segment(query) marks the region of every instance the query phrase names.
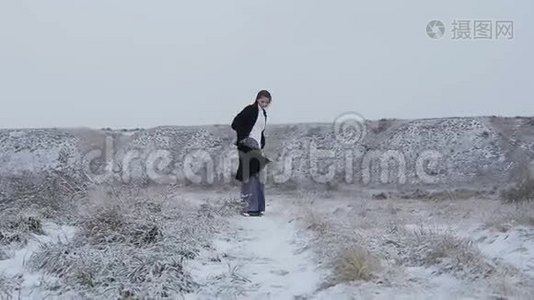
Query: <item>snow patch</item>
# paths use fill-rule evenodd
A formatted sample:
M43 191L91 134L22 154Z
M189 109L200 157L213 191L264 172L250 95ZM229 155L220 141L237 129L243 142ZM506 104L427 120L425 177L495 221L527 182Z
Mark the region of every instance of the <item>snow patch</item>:
M234 233L222 235L215 241L216 253L223 256L220 262L206 262L202 264L197 261L195 265L191 266L193 275L206 283L199 293L189 296L185 299L212 299L216 294L226 297L230 296L239 299L301 299L308 299L318 290L322 276L321 272L313 262L310 251L302 249L302 243L296 235L297 229L288 216L284 216L281 208L274 208L272 204L263 217L233 217L231 223L234 228ZM234 277L230 280L223 280L224 276ZM237 286L229 287L232 283Z
M51 222L42 224L45 235L37 235L33 234L24 248L16 250L10 258L5 260L0 261L0 268L3 274L12 277L17 276L23 279L20 288L20 295L21 299L43 299L43 295L40 289L43 280L44 274L29 270L26 266L26 262L34 252L38 251L41 245L50 243L65 242L74 236L75 230L75 226L59 225ZM51 275L45 275L48 277Z

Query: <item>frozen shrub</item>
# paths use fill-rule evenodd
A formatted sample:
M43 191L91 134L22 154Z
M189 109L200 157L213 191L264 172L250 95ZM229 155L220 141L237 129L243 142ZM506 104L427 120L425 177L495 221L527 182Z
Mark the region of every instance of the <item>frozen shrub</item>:
M207 290L209 290L213 296L214 299L230 299L241 298L246 295L246 290L245 284L252 282L250 280L240 273L240 265L233 265L228 262L228 271L217 275L210 278L206 286L208 286Z
M518 183L514 186L508 189L501 192L501 197L504 201L508 203L512 203L531 202L534 198L534 177L533 170L529 169L534 167L534 165L531 161L530 165L525 163L519 171L519 179Z
M529 202L534 200L534 180L524 180L512 188L511 188L502 192L501 197L508 203L514 203Z
M319 213L309 208L305 208L304 213L304 223L307 229L311 230L318 233L324 234L328 231L329 227L325 217Z
M354 245L345 249L343 249L334 262L333 275L333 284L336 284L344 282L349 282L359 280L368 281L373 279L380 270L380 260L374 256L366 249L358 245Z
M2 217L2 221L0 224L0 245L9 245L13 243L17 243L21 246L26 244L28 239L31 234L38 234L40 235L44 233L40 219L34 216L24 216L23 217L24 213L16 213L12 214L7 214Z
M399 243L407 250L404 254L404 263L413 264L420 266L437 266L441 272L449 272L461 277L467 276L474 279L487 276L495 271L495 268L484 260L482 255L478 249L471 240L457 237L447 232L442 232L422 227L412 232L404 232L400 231L403 240Z
M198 206L181 202L172 201L173 197L157 197L127 188L123 189L108 188L91 191L89 198L80 209L77 234L68 242L44 246L30 258L28 266L60 278L58 293L70 290L78 291L80 298L102 298L145 299L175 298L181 294L194 291L198 286L183 266L185 260L194 259L198 254L201 247L210 243L217 219L215 213L209 215L201 212L212 211L211 207L198 208ZM168 195L168 191L163 191L161 195Z
M15 177L4 177L0 183L0 189L2 189L4 194L0 199L0 204L5 207L20 210L31 210L37 212L41 216L45 218L54 218L69 219L73 210L77 204L77 200L81 199L85 196L89 181L81 175L73 171L68 169L60 171L51 171L35 174L27 172Z
M0 299L16 299L15 294L20 285L22 281L22 277L20 275L12 276L8 276L2 273L0 273Z
M501 232L507 232L515 226L520 225L534 226L534 201L529 202L521 202L514 205L505 205L486 218L485 225L495 229Z
M207 217L211 217L215 215L226 216L230 216L238 214L245 208L246 204L247 203L240 198L234 197L225 197L215 206L207 202L201 205L198 211L199 214Z

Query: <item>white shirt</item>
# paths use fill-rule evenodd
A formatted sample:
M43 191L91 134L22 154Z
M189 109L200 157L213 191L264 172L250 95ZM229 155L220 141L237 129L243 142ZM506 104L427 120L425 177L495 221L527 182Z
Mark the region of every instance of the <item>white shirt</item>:
M266 119L263 113L263 108L261 108L258 103L258 116L256 121L249 135L249 137L253 138L254 139L258 142L258 145L261 149L261 135L266 126Z

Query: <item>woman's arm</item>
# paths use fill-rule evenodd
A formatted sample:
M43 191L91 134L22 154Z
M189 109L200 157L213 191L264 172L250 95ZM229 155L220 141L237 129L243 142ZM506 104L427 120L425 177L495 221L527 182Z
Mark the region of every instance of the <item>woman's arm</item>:
M245 109L245 108L235 116L232 122L231 127L232 129L237 131L241 126L244 113Z
M233 129L237 131L247 125L247 122L251 122L253 118L253 111L251 106L246 106L246 107L242 109L242 111L237 114L233 121L231 126L232 128Z

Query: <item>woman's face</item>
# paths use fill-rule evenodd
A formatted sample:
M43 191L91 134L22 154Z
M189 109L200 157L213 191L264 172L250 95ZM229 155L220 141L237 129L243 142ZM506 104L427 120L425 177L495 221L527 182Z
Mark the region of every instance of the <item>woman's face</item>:
M265 108L270 104L270 99L266 97L262 97L256 101L258 102L258 103L260 107Z

